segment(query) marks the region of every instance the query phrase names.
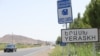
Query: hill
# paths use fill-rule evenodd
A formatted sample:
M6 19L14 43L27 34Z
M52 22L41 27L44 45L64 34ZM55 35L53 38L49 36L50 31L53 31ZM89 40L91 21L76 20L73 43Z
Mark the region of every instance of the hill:
M45 44L46 42L41 40L37 40L27 37L19 35L10 35L8 34L0 38L0 43L12 43L17 44L15 43L26 44Z

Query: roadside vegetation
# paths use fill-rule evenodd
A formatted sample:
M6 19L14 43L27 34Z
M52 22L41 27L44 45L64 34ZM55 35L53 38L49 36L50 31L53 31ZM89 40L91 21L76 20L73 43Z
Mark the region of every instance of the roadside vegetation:
M27 48L40 46L41 45L37 45L27 44L21 44L20 43L16 44L16 47L19 48ZM0 50L3 50L7 44L5 43L0 43Z
M30 44L18 44L20 43L16 44L16 47L19 48L27 48L34 47L34 45Z
M6 45L5 43L0 43L0 50L3 50Z
M71 44L64 46L57 45L55 49L53 49L53 51L48 55L51 56L94 56L93 46L92 43L86 43L82 44L82 42L79 46L79 44ZM100 56L99 52L96 52L96 56Z
M62 56L62 50L61 46L57 45L55 48L56 49L52 49L54 50L48 55L51 56Z

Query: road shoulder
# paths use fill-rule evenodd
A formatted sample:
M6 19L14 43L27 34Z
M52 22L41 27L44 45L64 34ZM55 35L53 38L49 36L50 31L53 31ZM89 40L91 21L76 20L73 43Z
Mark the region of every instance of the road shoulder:
M40 52L34 56L49 56L49 55L52 51L54 48L55 47L52 47L46 50L42 50L44 51Z

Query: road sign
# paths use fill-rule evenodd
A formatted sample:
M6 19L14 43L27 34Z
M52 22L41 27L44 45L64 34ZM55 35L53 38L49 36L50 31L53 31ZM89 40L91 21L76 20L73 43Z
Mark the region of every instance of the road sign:
M98 29L95 28L91 29L93 28L89 29L71 29L65 30L67 29L62 29L61 32L62 42L91 42L98 41Z
M71 23L73 21L72 17L73 19L72 14L72 9L71 4L71 0L60 0L62 1L57 1L57 5L58 17L58 23L60 24Z
M60 46L66 46L67 43L66 42L62 42L61 41Z

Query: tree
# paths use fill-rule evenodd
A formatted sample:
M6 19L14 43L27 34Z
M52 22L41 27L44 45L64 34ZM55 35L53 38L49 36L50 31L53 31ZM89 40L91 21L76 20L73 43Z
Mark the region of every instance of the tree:
M56 44L60 44L61 42L61 37L59 35L56 41Z
M83 22L87 24L90 24L92 28L100 28L100 0L91 0L90 4L88 5L84 14L84 17Z
M80 15L80 13L78 13L77 18L75 18L73 23L70 24L70 28L90 28L90 25L84 23Z
M100 28L100 21L99 23L100 19L100 0L91 0L91 1L88 6L87 6L84 14L82 18L81 19L79 12L77 17L78 18L74 19L74 22L70 24L70 28Z

